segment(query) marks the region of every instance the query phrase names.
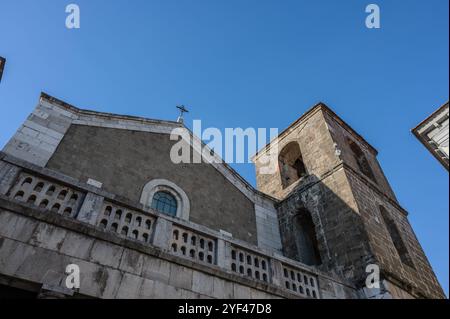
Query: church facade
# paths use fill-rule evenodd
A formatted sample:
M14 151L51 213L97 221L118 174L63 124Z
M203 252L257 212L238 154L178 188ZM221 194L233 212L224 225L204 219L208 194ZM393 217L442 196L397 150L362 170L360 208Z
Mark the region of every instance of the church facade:
M49 298L301 298L322 299L407 298L446 298L407 218L408 214L400 205L376 158L378 152L329 108L321 103L314 106L253 157L257 172L257 190L225 163L175 164L170 160L170 150L175 142L169 138L175 128L185 128L182 123L149 119L83 110L42 93L38 105L0 153L0 294ZM278 168L271 174L261 173L264 158L270 156ZM79 270L79 285L67 285L70 269Z

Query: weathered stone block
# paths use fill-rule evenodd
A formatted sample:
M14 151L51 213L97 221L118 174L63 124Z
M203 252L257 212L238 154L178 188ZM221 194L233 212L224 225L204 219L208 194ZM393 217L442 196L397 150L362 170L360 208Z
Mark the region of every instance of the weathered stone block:
M192 290L200 294L211 296L213 295L213 284L214 282L212 277L205 274L201 272L195 271L193 273L193 281Z
M142 278L141 286L139 291L138 298L141 299L153 299L155 295L154 288L154 281L144 278Z
M251 297L251 288L242 285L237 283L234 283L233 286L233 291L234 299L250 299Z
M26 261L28 258L34 254L36 249L32 246L21 243L17 241L11 240L4 237L0 237L0 269L2 274L5 275L13 276L18 270Z
M59 251L68 232L61 228L53 226L49 224L44 223L40 223L35 229L29 241L30 244L49 249Z
M171 285L178 288L188 289L188 290L192 289L193 281L193 270L187 268L182 266L177 265L172 263L171 265L170 263L170 270L169 285Z
M102 241L96 240L93 245L90 254L90 260L97 263L115 268L118 268L120 263L124 248L119 246L108 243Z
M141 289L143 278L138 276L133 275L128 273L124 273L124 274L117 293L116 298L121 299L136 299L139 297Z
M0 210L0 235L8 238L17 240L23 242L28 242L39 222L7 211Z
M170 274L170 263L166 261L159 259L147 256L144 257L143 265L142 276L148 279L162 282L167 284L169 282Z
M212 296L219 299L233 299L234 294L233 283L216 277L214 277L213 280L214 281L213 286L213 292Z
M124 271L136 275L141 275L142 271L144 258L142 253L129 249L125 249L122 255L122 256L119 268Z
M64 254L81 259L88 259L95 239L72 232L68 232L65 237L62 245L59 251Z

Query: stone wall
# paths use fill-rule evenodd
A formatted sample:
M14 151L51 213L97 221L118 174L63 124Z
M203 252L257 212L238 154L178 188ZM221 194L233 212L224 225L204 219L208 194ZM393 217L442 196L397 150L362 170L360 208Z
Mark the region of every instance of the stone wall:
M359 171L358 166L351 150L347 138L355 142L363 152L367 159L375 177L375 181L371 181L369 178L365 177L367 180L393 200L397 201L395 194L390 185L376 157L377 155L377 151L365 141L360 138L341 121L328 112L324 112L324 117L326 121L328 129L340 159L355 170Z
M408 220L406 212L400 207L391 202L381 193L374 188L373 185L362 179L354 172L347 170L347 176L355 198L364 226L369 237L371 248L378 264L386 277L411 294L421 297L445 298L443 291ZM380 210L380 206L384 207L398 228L403 242L414 266L412 267L402 261L394 245Z
M280 226L283 240L283 248L286 255L298 260L294 239L296 235L292 228L293 224L292 219L298 211L303 209L311 215L315 228L316 237L322 263L319 268L328 272L336 273L341 277L360 285L366 277L365 267L374 260L368 244L368 238L364 228L343 168L337 169L321 180L311 175L302 187L297 189L279 205Z
M68 128L76 117L73 113L58 107L52 105L46 101L42 100L24 122L4 148L3 151L13 156L23 159L40 166L45 166L59 144Z
M180 262L177 258L162 256L160 252L147 248L144 253L124 242L110 241L105 238L95 238L80 227L75 227L77 231L69 230L53 224L36 220L35 218L22 216L1 208L0 213L0 272L2 276L37 284L64 288L66 266L70 264L79 265L81 273L81 284L77 294L88 297L101 298L161 298L165 299L232 298L256 298L260 299L289 297L289 294L256 285L242 284L217 270L204 270L201 266L195 267L192 263Z
M174 183L186 192L190 202L190 220L216 230L223 230L231 233L234 237L252 243L257 244L257 236L254 204L249 199L209 164L174 164L170 158L170 149L175 142L170 140L170 135L77 125L72 125L49 161L47 167L84 182L91 178L101 182L105 190L129 199L134 202L139 202L145 184L154 179L166 179Z
M157 176L166 180L170 176L174 176L173 180L182 180L194 201L194 208L193 220L218 230L222 230L239 238L258 245L263 248L281 252L281 244L274 199L258 192L230 167L223 163L216 163L196 165L178 165L175 170L168 158L168 153L160 154L170 150L168 138L173 129L184 127L180 123L147 119L137 117L82 110L57 99L42 93L39 103L24 123L4 148L4 152L15 157L41 167L49 166L59 169L71 176L75 175L85 181L90 178L90 182L99 185L98 180L102 181L107 188L122 192L116 194L133 201L140 196L144 182L143 178ZM88 170L89 174L83 174L67 166L76 163L76 167L85 169L91 165L76 160L73 147L78 147L85 160L91 155L82 150L84 142L79 140L73 145L59 145L69 130L73 126L83 127L84 132L94 133L93 139L100 143L98 148L110 153L97 153L97 145L88 144L87 149L93 150L96 156L93 170ZM95 136L97 132L112 132L113 136ZM116 144L114 139L118 136L122 136L121 144ZM54 160L49 164L50 160L56 152L59 163ZM124 161L130 166L128 170L122 165ZM84 136L88 142L92 136ZM131 145L136 148L130 150ZM102 165L103 161L109 165Z
M246 299L301 298L281 286L273 285L247 279L217 267L187 260L167 253L157 247L146 245L105 232L83 223L41 210L34 209L25 204L12 203L0 195L0 283L37 292L47 289L66 293L60 297L127 298L197 299L201 298ZM350 287L327 276L319 276L320 298L354 298L359 295ZM65 288L65 270L68 264L79 265L81 278L80 288L74 291Z
M368 244L368 238L342 164L341 155L331 135L329 126L326 120L326 110L321 107L315 107L297 122L281 134L276 142L280 151L286 145L293 141L299 143L304 162L308 175L285 189L282 189L279 170L271 175L258 175L258 187L265 192L283 199L278 208L284 255L300 261L296 244L297 235L294 226L294 219L300 210L304 210L310 214L315 227L316 238L322 263L320 268L330 272L338 273L342 277L353 281L359 284L366 277L365 266L370 262L374 260ZM258 157L256 157L256 166L259 167Z
M349 280L363 291L368 298L412 296L416 297L439 298L445 297L426 257L407 219L407 214L399 205L393 191L376 158L378 152L326 106L319 104L312 109L291 126L259 154L255 158L257 169L261 166L258 158L263 154L270 154L270 150L277 144L280 152L285 145L293 141L299 143L302 155L308 174L287 188L283 189L279 170L271 175L258 175L258 186L262 191L282 199L278 208L284 255L302 261L310 248L302 242L295 225L297 216L301 214L310 214L314 227L313 241L316 240L322 263L318 268L328 272L337 273L341 278ZM368 292L364 288L367 275L365 267L370 264L380 265L385 285L378 293ZM354 150L351 149L349 141L355 143L360 150L373 175L369 176L357 161ZM391 219L390 228L395 228L392 236L396 237L397 249L379 212L379 204L385 207ZM403 263L400 257L398 250L402 251ZM409 260L413 263L413 267L408 266Z
M76 292L76 296L85 296L107 298L159 297L164 298L205 298L210 297L231 298L263 298L270 297L295 298L355 298L359 296L351 284L270 251L259 248L197 224L158 213L148 208L125 200L103 190L48 169L42 168L5 156L0 163L0 284L36 291L40 289L40 295L72 293L62 286L65 266L72 262L79 265L87 278L82 284L84 290ZM157 294L142 287L148 281L158 289ZM164 273L151 277L153 272ZM167 275L168 268L174 270Z
M255 201L256 228L257 226L258 247L263 249L281 252L282 250L281 238L277 211L275 207L275 203L273 200L269 200L260 198Z
M370 249L374 257L387 278L394 282L390 287L401 286L404 290L404 294L411 294L417 297L440 298L444 297L442 290L430 265L417 239L407 218L407 213L399 205L395 195L376 157L377 153L372 147L363 141L338 118L327 112L325 117L332 137L339 152L339 156L344 164L346 178L357 208L355 209L359 214L369 241ZM408 257L415 266L411 267L400 260L399 254L395 248L384 221L380 213L380 205L385 208L397 227L402 241L406 247ZM360 171L348 143L347 138L356 142L368 160L375 177L375 181L371 180ZM392 292L393 296L398 294Z
M294 126L290 128L279 137L271 146L271 150L266 150L254 159L257 171L257 185L259 190L278 199L283 199L295 188L302 184L303 180L301 179L284 189L282 185L279 166L277 164L277 170L272 174L260 174L258 173L263 165L260 160L259 156L263 154L271 156L273 162L278 162L278 153L287 145L293 141L299 144L304 164L309 175L314 175L319 178L328 172L339 163L339 158L336 157L335 150L330 134L321 109L318 108L304 117Z

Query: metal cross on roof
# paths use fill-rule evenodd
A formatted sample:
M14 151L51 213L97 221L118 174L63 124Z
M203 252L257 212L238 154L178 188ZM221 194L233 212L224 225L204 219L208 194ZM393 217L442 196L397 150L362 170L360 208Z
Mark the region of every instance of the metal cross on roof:
M177 120L177 122L182 123L183 123L183 117L184 113L189 113L189 112L184 105L178 105L180 106L176 106L179 110L180 111L180 115Z

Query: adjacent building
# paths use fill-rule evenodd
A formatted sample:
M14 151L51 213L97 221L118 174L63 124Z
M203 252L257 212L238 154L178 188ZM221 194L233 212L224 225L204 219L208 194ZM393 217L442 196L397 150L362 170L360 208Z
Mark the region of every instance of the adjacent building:
M449 104L448 101L411 131L430 152L448 171L449 169Z
M183 123L150 119L84 110L42 93L38 105L0 153L0 293L43 298L277 298L346 299L369 298L446 298L408 220L408 214L398 201L377 160L377 150L323 103L316 104L254 157L257 173L257 190L225 163L175 164L170 157L171 147L178 142L169 139L173 129L186 129ZM79 268L81 281L79 287L67 287L67 266ZM380 287L366 287L368 274L379 268ZM195 136L190 132L192 139L183 140L192 153L200 152ZM263 171L267 157L277 164L275 170Z

